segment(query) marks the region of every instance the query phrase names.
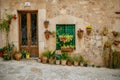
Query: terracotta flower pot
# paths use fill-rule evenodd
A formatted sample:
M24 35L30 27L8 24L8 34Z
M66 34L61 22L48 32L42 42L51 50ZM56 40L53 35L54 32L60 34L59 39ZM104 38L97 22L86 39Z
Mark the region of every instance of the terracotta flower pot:
M59 65L60 64L60 60L56 60L56 64Z
M64 52L73 52L74 48L61 48L61 51Z
M49 23L50 22L46 20L45 22L44 20L44 27L47 28L48 28Z
M79 62L75 61L74 60L74 65L77 66L79 65Z
M84 64L82 63L80 63L80 65L82 68Z
M49 33L45 33L45 38L48 40L50 36L50 34Z
M69 66L73 65L72 64L72 62L68 61L67 64Z
M87 35L91 35L90 34L92 30L91 28L86 28L87 34Z
M119 32L114 31L112 32L114 37L117 37L118 33Z
M43 56L42 59L42 63L45 64L47 63L47 59L49 58Z
M78 32L77 35L79 39L81 39L83 35L83 32Z
M66 62L66 60L61 60L61 64L64 65L66 65L67 60Z
M49 64L54 64L55 59L54 61L54 59L49 59Z
M22 54L20 53L16 53L14 56L16 60L20 60L22 56Z
M117 46L118 44L119 46L120 41L116 41L116 40L112 43Z

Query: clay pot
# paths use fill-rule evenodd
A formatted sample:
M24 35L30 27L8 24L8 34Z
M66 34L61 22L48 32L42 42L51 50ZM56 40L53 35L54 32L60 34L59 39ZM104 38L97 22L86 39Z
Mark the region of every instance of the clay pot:
M54 64L55 59L54 61L54 59L49 59L49 64Z
M75 61L74 60L74 65L77 66L79 65L79 62Z
M66 62L66 60L61 60L61 64L64 65L66 65L67 60Z
M113 43L113 44L117 46L118 44L119 46L120 41L115 40Z
M45 64L47 63L47 59L49 58L43 56L42 59L42 63Z
M45 38L48 40L50 36L49 33L45 33Z
M16 53L14 56L16 60L20 60L22 56L22 54L20 53Z
M81 39L83 35L83 32L78 32L77 35L79 39Z
M67 64L69 66L73 65L72 64L72 62L68 61Z
M87 34L87 35L91 35L90 34L92 30L91 28L86 28Z
M56 60L56 64L59 65L60 64L60 60Z
M45 22L44 20L44 27L47 28L48 28L49 23L50 22L46 20Z
M61 51L64 52L73 52L74 48L61 48Z
M119 32L114 31L112 32L114 37L117 37L118 33Z

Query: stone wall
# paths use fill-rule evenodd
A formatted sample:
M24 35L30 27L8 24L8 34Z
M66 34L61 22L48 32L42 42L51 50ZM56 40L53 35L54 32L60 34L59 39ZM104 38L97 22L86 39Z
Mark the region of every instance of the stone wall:
M75 24L76 28L76 33L79 28L80 28L84 30L85 32L83 37L81 40L77 38L77 32L76 35L76 49L74 52L74 53L78 53L82 55L88 59L89 60L98 65L102 65L103 63L102 59L103 47L105 41L111 36L111 32L112 30L119 31L120 31L120 16L119 14L115 14L116 11L120 11L120 0L6 0L0 0L1 1L1 5L0 9L1 13L1 18L4 18L5 14L8 13L12 13L17 15L17 10L38 10L38 24L39 48L39 53L40 53L46 49L54 50L56 45L56 40L54 37L50 37L50 40L46 40L44 37L44 32L45 30L43 26L43 22L46 20L49 20L50 22L49 28L47 28L51 31L56 30L56 24ZM14 42L14 43L19 51L18 36L18 18L16 21L12 21L9 38L10 42ZM90 36L86 35L86 33L85 29L87 25L91 25L94 27ZM103 27L107 27L109 29L109 33L110 33L108 36L102 36L101 33L103 29ZM5 45L5 36L2 32L2 34L0 34L0 43L1 41L0 46L1 47ZM32 4L28 7L27 7L24 5L25 1L28 1Z

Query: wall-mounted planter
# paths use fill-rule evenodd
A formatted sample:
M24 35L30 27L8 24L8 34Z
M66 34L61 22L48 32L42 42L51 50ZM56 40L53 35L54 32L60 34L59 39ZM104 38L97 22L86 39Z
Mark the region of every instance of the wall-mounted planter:
M117 37L118 36L118 32L114 31L112 31L114 37Z
M61 48L61 51L64 52L73 52L74 48Z
M51 32L47 30L44 32L44 34L46 39L48 40L50 36Z
M116 40L112 43L117 46L118 44L119 46L120 41Z
M44 20L44 27L47 28L48 28L49 23L50 22L46 20L45 22Z
M81 39L83 35L83 32L85 32L81 29L80 28L77 32L77 35L79 39Z
M88 34L89 36L92 30L92 26L90 25L86 27L87 36Z

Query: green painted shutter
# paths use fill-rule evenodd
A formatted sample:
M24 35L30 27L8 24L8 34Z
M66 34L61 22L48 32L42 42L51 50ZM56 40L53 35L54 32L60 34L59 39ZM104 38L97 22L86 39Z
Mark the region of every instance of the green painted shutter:
M61 45L62 46L63 46L60 40L59 39L59 35L66 34L73 35L73 39L72 42L66 44L73 45L75 45L75 25L73 24L59 24L57 25L56 26L56 49L59 50Z

